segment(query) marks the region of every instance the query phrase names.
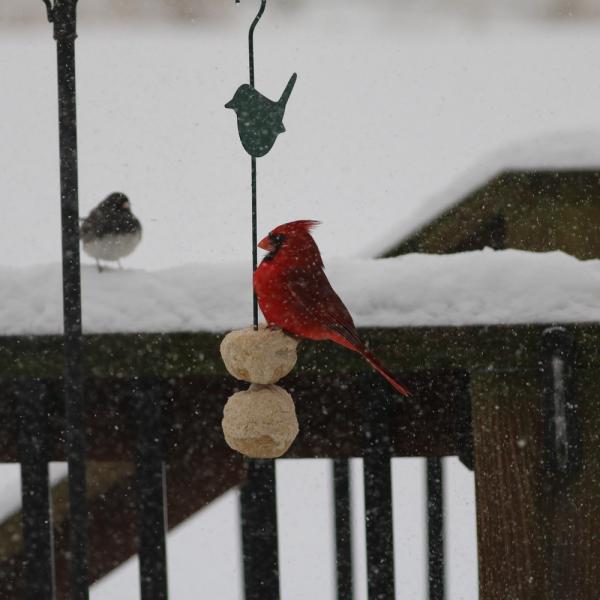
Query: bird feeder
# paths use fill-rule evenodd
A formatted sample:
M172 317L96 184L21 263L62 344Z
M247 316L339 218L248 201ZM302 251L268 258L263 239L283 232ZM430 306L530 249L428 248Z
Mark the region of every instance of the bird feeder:
M279 386L252 384L248 390L237 392L230 397L225 407L222 425L226 441L230 447L251 458L276 458L282 456L290 447L299 431L293 400L289 393Z
M225 405L222 426L226 442L233 449L251 458L276 458L283 455L289 448L298 434L299 429L293 401L288 392L274 384L291 371L296 363L297 340L287 335L282 331L258 326L258 308L256 294L253 294L253 327L231 332L224 337L220 348L222 357L228 372L237 379L251 383L249 389L232 394ZM257 210L256 159L266 155L272 148L278 136L285 131L283 119L287 104L297 79L297 74L292 74L279 100L273 101L256 90L254 78L254 30L265 10L267 0L261 0L260 9L250 28L249 35L249 83L241 84L225 107L235 112L239 137L244 149L251 157L252 223L252 244L253 270L257 269Z
M228 333L223 340L220 347L222 358L229 373L239 380L262 385L274 384L289 373L295 365L297 358L296 352L298 341L279 330L274 330L263 326L256 330L249 328Z

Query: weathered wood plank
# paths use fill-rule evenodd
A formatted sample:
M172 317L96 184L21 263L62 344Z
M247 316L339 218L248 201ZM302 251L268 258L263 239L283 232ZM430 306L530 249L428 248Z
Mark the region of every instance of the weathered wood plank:
M359 429L361 422L361 406L367 399L352 394L354 375L312 375L294 374L281 383L295 398L301 432L287 456L294 458L324 457L343 458L363 456L362 441ZM394 456L433 456L456 455L459 451L462 432L458 425L452 399L459 386L453 371L447 372L428 372L412 375L407 381L413 392L413 397L404 401L398 396L393 410ZM225 445L221 428L222 410L229 395L247 385L227 377L196 376L170 380L171 396L165 410L166 432L165 448L170 461L191 452L205 456L231 452ZM97 379L86 382L88 413L86 424L88 435L88 458L97 461L116 461L131 460L133 456L133 433L127 418L126 381ZM60 400L60 387L57 382L49 382L52 404L50 426L50 456L53 461L64 460L64 413ZM18 460L17 445L17 432L14 420L8 419L0 423L0 460L6 462Z
M472 375L471 384L475 453L480 600L550 600L551 595L549 565L548 561L547 516L544 511L543 441L544 437L543 406L543 382L540 374L532 374L525 380L520 373L505 373L490 372Z
M539 337L547 324L498 326L375 328L362 329L361 334L391 370L402 373L425 370L456 369L518 368L523 371L537 368ZM200 375L213 376L227 375L219 354L221 334L198 332L158 334L112 334L84 336L84 371L89 378L113 378L126 379L133 376L187 377ZM62 377L62 338L58 336L0 336L0 381L31 377L55 379ZM353 373L369 371L370 367L357 355L332 343L303 341L300 346L297 370L306 373ZM572 331L581 350L578 367L600 367L600 348L596 342L600 333L600 324L567 324L566 328Z
M525 600L596 600L600 586L600 409L597 372L587 369L575 369L573 395L566 400L577 405L577 427L569 429L571 436L579 429L581 435L582 463L567 476L552 473L546 445L546 417L544 403L544 370L552 367L540 360L540 368L524 376L516 371L474 373L471 377L471 393L475 443L480 582L480 599L485 600L515 599ZM578 444L572 438L569 444Z

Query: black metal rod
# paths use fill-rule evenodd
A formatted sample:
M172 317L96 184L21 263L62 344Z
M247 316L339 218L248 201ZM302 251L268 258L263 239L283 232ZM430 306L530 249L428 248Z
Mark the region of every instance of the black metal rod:
M83 425L84 409L81 351L81 300L79 234L77 143L75 65L76 16L76 0L56 0L51 15L54 25L54 34L57 46L61 207L64 332L64 390L66 417L66 435L69 472L70 549L70 576L71 596L73 600L88 600L86 475L85 455L86 443Z
M256 158L252 155L251 162L252 207L252 249L253 273L256 269L258 260L257 249L257 179ZM254 31L264 12L266 7L266 0L261 0L261 5L257 14L250 27L248 36L249 58L249 80L250 86L255 87L254 50ZM256 331L258 328L258 306L256 294L253 291L253 326Z
M350 492L349 463L347 459L334 459L333 463L334 501L335 527L337 600L353 600L353 572L351 525Z
M264 12L266 7L266 0L261 0L261 4L258 12L250 27L249 32L248 40L249 46L249 82L252 87L255 87L254 70L254 31Z
M168 600L166 541L166 503L165 466L163 454L162 408L161 385L149 385L146 389L137 391L133 396L133 410L136 428L136 496L138 523L140 586L142 600Z
M54 596L54 563L48 468L48 424L47 403L45 386L37 381L17 386L17 410L19 426L18 446L21 469L23 548L23 599L28 600L52 600Z
M390 454L391 450L391 429L392 401L391 394L382 386L379 376L375 374L362 375L358 388L362 393L364 428L364 485L367 557L367 584L369 600L393 600L395 596L391 470Z
M280 595L276 501L275 462L271 460L253 460L247 462L247 479L241 490L240 500L241 504L242 540L245 600L279 600Z
M428 534L428 580L429 600L444 600L445 596L444 542L443 489L443 466L440 458L428 458L426 462L427 466L427 512Z
M256 271L258 259L257 250L257 179L256 158L252 156L251 161L252 198L252 250L253 272ZM258 305L256 293L253 290L253 324L254 330L258 330Z

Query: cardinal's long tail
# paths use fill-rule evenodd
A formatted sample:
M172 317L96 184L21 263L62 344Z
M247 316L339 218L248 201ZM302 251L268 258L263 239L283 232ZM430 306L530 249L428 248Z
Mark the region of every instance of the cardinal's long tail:
M382 365L376 357L363 346L355 331L352 339L348 339L352 332L345 332L349 335L343 335L336 331L329 330L327 338L362 355L367 361L381 376L385 378L394 389L403 396L409 397L412 395L407 388L398 383L391 373Z
M375 356L365 349L362 348L358 350L372 367L384 377L395 390L402 395L408 397L411 395L407 388L398 383L392 375L378 360Z

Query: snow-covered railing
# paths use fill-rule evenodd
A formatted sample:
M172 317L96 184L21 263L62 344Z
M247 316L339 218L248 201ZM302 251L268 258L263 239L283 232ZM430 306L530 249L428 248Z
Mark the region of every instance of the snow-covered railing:
M386 259L352 259L327 261L327 274L352 313L359 327L456 326L541 323L600 322L600 260L579 260L562 252L537 253L514 250L495 251L487 249L451 255L407 255ZM83 333L135 333L216 332L248 326L251 306L247 299L247 263L220 264L196 264L157 271L125 270L106 270L101 274L93 267L84 267L82 273ZM62 333L62 306L59 265L46 265L18 269L0 268L3 289L0 307L0 335L46 335Z

